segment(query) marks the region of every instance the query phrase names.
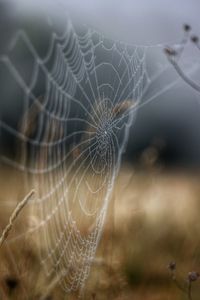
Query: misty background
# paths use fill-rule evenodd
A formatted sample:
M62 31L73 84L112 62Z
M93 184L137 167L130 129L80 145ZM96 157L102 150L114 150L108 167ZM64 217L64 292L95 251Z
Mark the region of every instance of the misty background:
M200 167L200 95L184 83L169 64L163 52L163 46L179 43L183 35L182 28L184 23L190 24L194 33L200 36L200 21L199 17L200 7L200 2L196 0L186 1L188 0L162 1L157 0L143 1L98 0L94 1L90 0L70 0L66 1L57 1L60 7L65 6L73 22L80 24L85 23L108 37L128 43L132 45L147 46L147 69L151 77L163 69L168 68L155 82L144 96L142 103L148 102L138 110L137 118L131 129L125 159L132 163L138 163L144 150L153 147L158 149L158 160L165 166ZM44 35L46 28L38 22L44 15L50 14L60 21L58 11L53 10L50 1L24 1L14 0L12 1L0 1L0 55L5 54L10 41L18 29L24 26L31 26L33 31L38 35L38 41ZM16 101L16 89L6 76L5 70L1 65L0 70L0 118L14 127L18 125L18 120L22 109L20 101ZM200 54L194 49L193 45L188 45L182 61L186 73L195 65L197 70L191 74L196 81L200 82L200 72L198 67L200 63ZM1 129L0 147L2 151L14 151L12 139ZM29 63L28 58L24 57L23 67L28 69ZM169 84L170 88L162 93L158 93Z

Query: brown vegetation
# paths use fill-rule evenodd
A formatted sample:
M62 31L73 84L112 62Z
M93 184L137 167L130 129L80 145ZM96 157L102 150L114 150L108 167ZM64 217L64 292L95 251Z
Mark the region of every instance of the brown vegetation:
M133 299L137 300L144 299L150 300L187 299L185 295L175 286L170 277L167 266L170 261L176 261L178 268L178 278L183 282L187 283L187 274L194 270L199 271L200 228L199 215L199 176L195 174L183 174L179 172L169 173L161 173L159 169L151 169L147 171L138 171L134 173L132 168L124 167L120 174L114 189L102 238L88 279L83 294L83 299ZM1 299L41 299L45 300L70 299L78 299L78 294L66 295L62 290L56 277L47 278L41 266L38 251L38 246L35 239L35 234L22 235L21 238L15 238L37 222L29 213L28 207L24 207L23 211L18 217L7 239L0 250L0 287ZM1 214L1 230L3 231L15 206L23 197L25 193L24 189L20 184L21 180L20 175L5 168L1 168L1 192L0 196ZM192 289L193 299L197 299L200 293L199 282L194 283Z

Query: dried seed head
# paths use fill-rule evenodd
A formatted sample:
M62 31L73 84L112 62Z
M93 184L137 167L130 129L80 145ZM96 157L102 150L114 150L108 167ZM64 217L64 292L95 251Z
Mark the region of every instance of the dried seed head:
M193 282L197 280L199 278L200 274L198 272L192 271L193 272L189 272L188 275L188 280L189 282Z
M168 266L168 269L173 272L174 271L176 270L176 262L170 262Z
M191 30L191 26L187 24L184 24L183 27L184 31L188 32L189 31Z
M195 36L195 35L191 37L191 41L194 43L198 43L199 41L199 40L198 36Z
M5 279L5 283L9 291L11 292L16 289L19 284L19 282L17 278L13 277L8 277Z
M177 53L174 49L169 47L166 47L165 46L164 51L168 56L175 56Z

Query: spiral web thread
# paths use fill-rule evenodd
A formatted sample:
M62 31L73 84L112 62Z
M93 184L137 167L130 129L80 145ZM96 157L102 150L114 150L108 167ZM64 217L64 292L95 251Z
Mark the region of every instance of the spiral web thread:
M84 26L76 28L68 17L64 31L60 32L49 25L51 33L45 55L40 55L38 50L25 30L18 31L6 56L2 56L0 68L4 68L15 83L23 96L23 112L18 128L13 127L2 119L0 125L5 131L16 139L20 154L16 160L11 160L7 157L2 158L17 168L30 175L31 188L35 189L37 195L31 203L31 213L39 218L36 226L27 232L34 232L42 246L41 255L41 261L48 276L56 274L62 287L68 292L82 289L88 276L91 264L101 235L110 195L127 139L130 126L135 116L133 106L139 103L144 89L149 81L145 65L145 48L139 47L131 47L120 42L113 42L95 31ZM33 62L26 75L17 63L17 59L13 55L18 53L18 49L27 55Z

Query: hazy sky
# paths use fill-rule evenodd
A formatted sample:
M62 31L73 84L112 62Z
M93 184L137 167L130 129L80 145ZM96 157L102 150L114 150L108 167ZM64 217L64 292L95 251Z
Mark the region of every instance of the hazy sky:
M82 19L101 30L107 34L111 33L120 39L137 44L150 44L176 42L178 37L180 36L180 28L184 22L190 23L194 29L194 31L200 34L200 0L115 0L45 0L41 1L37 0L8 0L15 4L21 11L22 7L22 3L26 10L33 12L33 8L41 10L41 5L46 10L53 8L54 13L56 8L63 4L67 6L67 10L73 15L77 16L79 20ZM50 2L53 2L53 6L51 6Z
M125 1L117 0L69 0L66 1L73 12L77 14L79 18L84 16L90 22L97 25L105 31L111 31L119 35L122 39L126 38L132 43L141 43L148 44L164 42L168 41L172 42L176 41L180 33L180 26L186 22L190 23L199 34L200 32L200 0L123 0Z

